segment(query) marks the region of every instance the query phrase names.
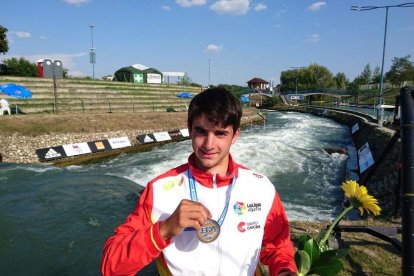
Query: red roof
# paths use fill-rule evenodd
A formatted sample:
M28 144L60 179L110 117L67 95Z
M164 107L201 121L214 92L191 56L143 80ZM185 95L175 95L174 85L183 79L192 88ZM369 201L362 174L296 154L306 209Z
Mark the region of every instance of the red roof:
M254 78L252 79L246 83L250 84L268 84L269 82L260 78Z

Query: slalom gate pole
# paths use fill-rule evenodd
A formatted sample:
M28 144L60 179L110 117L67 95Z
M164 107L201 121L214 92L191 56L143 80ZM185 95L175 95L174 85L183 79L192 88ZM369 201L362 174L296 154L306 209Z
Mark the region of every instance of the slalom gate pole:
M402 162L401 167L402 195L401 199L402 215L402 276L410 276L414 275L414 87L403 87L400 91L401 119L401 160Z

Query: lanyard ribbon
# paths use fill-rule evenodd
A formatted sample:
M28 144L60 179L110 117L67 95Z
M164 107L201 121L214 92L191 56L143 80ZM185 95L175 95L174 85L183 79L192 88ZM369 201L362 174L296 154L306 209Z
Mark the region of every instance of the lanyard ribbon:
M222 225L225 219L228 209L232 190L235 185L236 181L236 177L234 176L233 175L232 183L229 191L227 192L226 201L225 205L221 214L217 222L220 226ZM188 176L189 182L190 194L191 200L196 201L198 201L198 198L197 193L195 180L191 173L189 169L188 170ZM196 230L192 227L189 227L184 229L184 231L189 231Z

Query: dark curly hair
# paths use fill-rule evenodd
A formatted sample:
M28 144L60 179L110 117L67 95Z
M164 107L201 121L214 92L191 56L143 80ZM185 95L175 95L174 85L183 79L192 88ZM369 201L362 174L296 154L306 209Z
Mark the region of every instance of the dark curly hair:
M231 125L234 132L239 128L242 115L242 108L239 100L231 94L231 92L224 88L220 87L210 88L198 94L191 100L188 111L188 129L191 131L192 124L194 119L204 114L210 122L214 125L226 128L227 126Z

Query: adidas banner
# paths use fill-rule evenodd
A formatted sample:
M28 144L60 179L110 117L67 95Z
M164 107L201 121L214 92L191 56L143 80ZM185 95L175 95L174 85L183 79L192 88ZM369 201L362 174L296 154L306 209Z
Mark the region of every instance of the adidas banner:
M138 135L137 138L140 144L143 144L152 143L156 142L155 138L153 134L145 134L143 135Z
M58 146L54 147L44 148L38 149L37 148L36 153L40 161L46 161L60 158L67 157L67 156L63 147L61 146Z

